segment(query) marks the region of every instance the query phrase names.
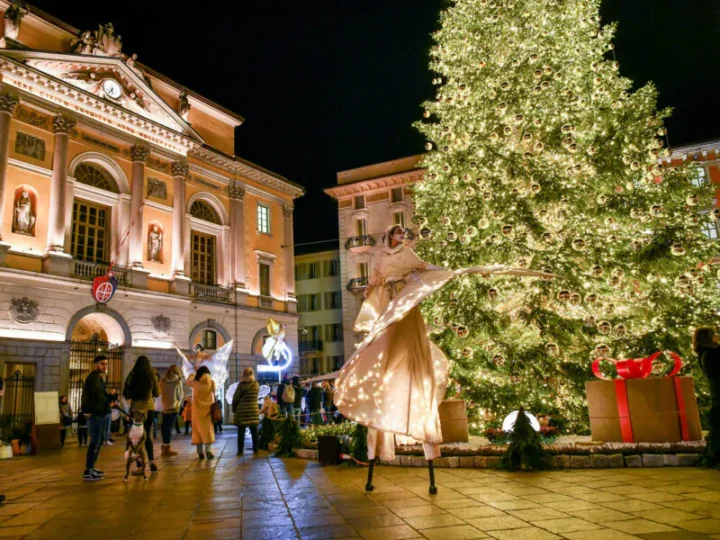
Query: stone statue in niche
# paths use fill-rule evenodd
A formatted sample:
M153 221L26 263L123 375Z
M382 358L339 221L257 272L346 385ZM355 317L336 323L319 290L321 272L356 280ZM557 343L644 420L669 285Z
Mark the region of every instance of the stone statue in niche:
M37 319L39 314L38 303L35 301L26 297L20 298L12 298L10 304L9 313L13 321L22 324L29 324L33 322Z
M13 232L23 234L34 235L34 227L36 219L33 203L27 190L23 190L18 197L14 207L13 226Z
M152 224L148 236L148 261L162 262L163 234L162 229L156 224Z

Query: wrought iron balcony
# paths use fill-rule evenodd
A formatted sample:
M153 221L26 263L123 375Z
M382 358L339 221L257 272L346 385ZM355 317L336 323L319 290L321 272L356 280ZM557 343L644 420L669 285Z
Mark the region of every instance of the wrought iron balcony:
M225 287L192 283L191 286L191 295L197 299L211 302L228 303L234 303L233 289Z
M351 291L355 291L363 289L368 286L368 277L360 277L358 278L354 278L349 281L347 285L347 289Z
M109 263L103 263L91 262L74 259L72 265L72 276L77 278L91 281L96 277L105 276L109 267ZM115 265L112 270L120 286L126 286L130 284L130 274L128 268Z
M298 346L299 344L299 351L301 354L305 352L314 352L321 351L324 343L320 340L312 340L310 341L299 341Z
M368 251L376 244L376 240L370 235L363 235L359 236L351 237L346 240L345 247L348 251L349 250L354 253L360 253Z

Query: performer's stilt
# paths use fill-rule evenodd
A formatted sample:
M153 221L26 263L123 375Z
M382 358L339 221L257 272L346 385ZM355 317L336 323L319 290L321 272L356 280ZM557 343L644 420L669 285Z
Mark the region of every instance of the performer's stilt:
M428 460L429 474L430 484L429 489L429 493L432 494L436 494L437 492L437 488L435 484L434 469L434 467L433 460Z
M373 475L376 459L373 459L369 461L369 467L367 481L365 488L366 491L369 492L373 491L374 489L372 482Z

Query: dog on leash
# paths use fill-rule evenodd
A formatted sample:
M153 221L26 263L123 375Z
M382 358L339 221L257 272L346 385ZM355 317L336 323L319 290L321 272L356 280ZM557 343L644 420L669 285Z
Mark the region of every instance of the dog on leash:
M144 428L145 413L135 411L133 417L133 422L131 427L127 434L126 441L125 457L126 465L126 473L123 481L126 482L130 473L130 469L133 462L137 461L145 481L149 479L149 475L146 471L146 466L148 462L147 452L145 448L146 435Z

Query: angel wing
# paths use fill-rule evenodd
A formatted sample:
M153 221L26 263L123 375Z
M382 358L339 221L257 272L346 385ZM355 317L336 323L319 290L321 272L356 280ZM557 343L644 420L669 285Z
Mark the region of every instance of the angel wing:
M200 365L207 365L211 373L211 377L215 382L218 389L223 387L228 377L229 373L227 368L229 357L232 351L233 340L231 340L213 354L210 360L205 361Z
M181 368L183 375L184 379L186 379L195 371L192 364L179 348L175 346L176 351L183 360Z
M231 384L228 389L226 393L226 400L229 405L232 406L232 403L234 395L238 385L239 385L239 382L234 382L236 383Z

